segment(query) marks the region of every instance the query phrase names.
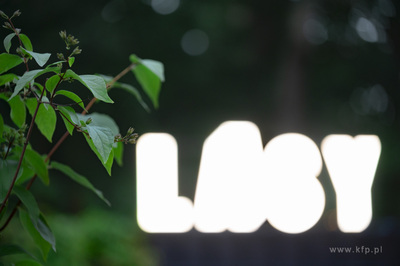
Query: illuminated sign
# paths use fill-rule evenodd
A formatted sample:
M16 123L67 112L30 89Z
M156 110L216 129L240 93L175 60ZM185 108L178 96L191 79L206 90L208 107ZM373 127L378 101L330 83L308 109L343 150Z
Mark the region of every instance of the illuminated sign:
M230 121L222 124L205 140L202 152L194 203L190 199L178 195L178 165L177 142L171 135L164 133L148 133L140 137L137 144L137 220L141 229L150 233L171 233L186 232L194 228L201 232L216 233L228 230L232 232L243 233L255 232L266 220L279 231L295 234L307 231L319 221L325 206L325 195L323 187L317 178L321 173L323 162L318 146L307 136L296 133L283 134L274 138L263 148L260 131L255 124L245 121ZM372 214L371 189L381 150L381 145L378 137L373 135L360 135L353 137L346 135L329 135L322 140L321 151L335 190L337 202L337 216L339 229L344 232L361 232L370 224Z

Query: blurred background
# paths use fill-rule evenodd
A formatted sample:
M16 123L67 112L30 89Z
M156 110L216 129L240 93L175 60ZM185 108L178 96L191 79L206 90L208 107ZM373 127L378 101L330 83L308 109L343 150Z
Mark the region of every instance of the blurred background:
M264 144L277 135L288 132L297 132L307 135L319 145L322 139L329 134L374 134L380 136L382 152L372 189L373 219L367 230L358 234L343 234L337 228L334 190L325 166L319 178L326 195L326 206L320 221L310 230L302 234L290 235L275 230L267 223L257 232L249 234L201 234L194 230L184 234L146 234L137 227L135 209L135 146L126 146L123 167L114 166L112 178L108 175L81 135L69 138L53 157L56 161L68 163L79 173L88 177L95 186L102 190L113 206L109 208L87 191L61 175L54 172L49 189L38 182L33 189L40 197L40 204L58 238L59 260L53 253L49 259L49 265L334 265L398 265L400 243L400 163L399 159L400 145L400 2L393 0L328 0L324 1L302 0L293 1L195 0L98 0L94 1L0 0L0 9L9 14L20 8L22 15L13 23L30 37L35 51L57 53L65 49L57 32L64 30L78 38L83 52L75 62L75 72L81 74L99 73L114 76L129 65L128 55L135 52L139 57L163 61L167 80L162 86L159 109L146 112L134 97L117 90L109 92L116 104L98 104L91 111L107 113L116 120L123 133L132 125L140 135L149 132L168 132L176 138L179 146L179 193L193 200L202 145L206 137L221 123L228 120L246 120L254 122L261 130ZM353 254L330 254L330 246L383 246L383 253L375 255ZM46 154L52 145L38 135L32 141L36 149ZM55 133L55 140L65 132L60 120L60 131ZM123 82L137 84L133 77L124 77ZM9 33L2 29L0 36L4 38ZM149 106L150 100L142 93Z

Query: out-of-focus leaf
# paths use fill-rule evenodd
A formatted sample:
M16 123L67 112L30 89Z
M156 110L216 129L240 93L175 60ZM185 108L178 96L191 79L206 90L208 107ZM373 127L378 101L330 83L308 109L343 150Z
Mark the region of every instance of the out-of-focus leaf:
M23 187L16 185L15 185L13 189L13 193L18 197L27 209L32 221L36 224L40 214L40 212L39 208L36 201L36 200L30 191L29 191Z
M32 257L33 257L31 254L21 247L17 245L12 244L9 244L5 245L0 245L0 257L9 255L22 254L26 254Z
M48 185L49 183L49 178L48 171L45 161L44 163L44 158L38 153L35 151L30 149L26 149L24 158L25 162L29 165L31 169L33 169L38 176L42 181L44 184Z
M1 141L4 128L4 121L1 114L0 115L0 141Z
M19 207L19 215L20 221L23 227L29 234L33 240L40 250L43 258L45 261L52 246L48 241L44 239L38 230L32 222L30 217L28 213L23 209Z
M0 159L0 202L4 202L3 201L11 184L11 183L16 171L18 162L13 160L4 160Z
M51 167L60 171L69 177L76 182L92 191L93 192L108 205L110 206L110 202L105 198L102 192L94 187L87 178L75 172L73 169L66 165L54 161L51 163Z

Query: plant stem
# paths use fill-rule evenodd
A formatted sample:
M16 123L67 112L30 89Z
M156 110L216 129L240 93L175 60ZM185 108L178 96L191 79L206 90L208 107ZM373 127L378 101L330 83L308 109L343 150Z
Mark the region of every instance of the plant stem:
M7 160L6 159L13 144L15 139L15 137L13 137L11 141L10 141L6 152L3 158L3 160Z
M14 31L19 41L21 47L23 47L24 46L20 37L19 33L16 29L13 23L12 22L11 18L8 19L8 20ZM29 71L28 60L24 57L23 56L23 60L26 67L26 71Z
M15 183L19 173L27 146L28 146L29 141L32 131L35 120L41 103L41 100L43 96L45 90L43 89L39 100L37 105L33 116L32 117L31 123L29 127L25 143L24 144L20 157L15 174L12 180L12 182L2 203L0 207L0 213L4 208L7 202Z
M127 67L123 70L116 76L107 84L107 89L110 89L115 82L116 82L130 71L137 65L134 63L133 63ZM83 115L87 114L87 112L93 105L97 100L97 98L93 98L88 104L87 103L86 110L82 111L81 115L82 114Z
M70 132L66 131L49 152L47 156L44 161L46 162L50 160L51 157L55 152L67 138ZM119 80L137 65L133 63L127 67L123 70L107 84L107 89L111 88L113 84ZM22 202L19 200L4 225L0 228L0 232L4 230L12 219L15 214L18 207ZM87 112L93 105L96 102L97 98L93 98L86 107L86 109L80 114L85 115ZM24 146L23 152L25 151L30 135L31 130L34 120L32 120ZM37 175L35 174L31 179L27 185L25 189L29 190L36 179ZM5 205L6 200L4 200L2 205L0 209L0 213L2 211ZM39 107L39 103L35 112L34 116L35 118ZM11 187L8 194L7 194L6 198L8 198L10 193L11 193L12 187ZM43 89L40 101L42 97L45 89ZM18 174L17 172L14 178L15 179ZM22 154L20 160L22 163L22 159ZM20 167L20 163L18 169L18 171ZM13 184L16 182L13 180Z

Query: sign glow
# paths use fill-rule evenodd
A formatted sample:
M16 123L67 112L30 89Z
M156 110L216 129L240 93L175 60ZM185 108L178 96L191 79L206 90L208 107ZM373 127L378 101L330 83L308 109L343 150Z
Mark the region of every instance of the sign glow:
M319 221L325 206L325 195L322 185L317 179L323 166L322 158L317 145L305 135L294 133L283 134L274 138L263 148L260 131L255 124L245 121L230 121L222 124L206 139L203 146L194 204L189 199L178 195L178 164L177 143L171 135L164 133L149 133L140 137L137 146L137 215L138 223L142 230L151 233L168 233L187 232L193 227L200 232L217 233L227 230L238 233L247 233L256 231L266 220L276 229L288 233L299 233L309 230ZM339 229L344 232L361 232L370 224L372 214L371 189L381 149L379 137L371 135L359 135L354 138L347 135L330 135L323 140L321 150L336 192Z
M337 215L338 225L341 231L346 232L360 232L366 229L372 218L372 210L371 189L379 158L381 149L379 138L376 136L366 136L364 135L353 137L346 135L330 135L323 140L321 149L337 196Z

